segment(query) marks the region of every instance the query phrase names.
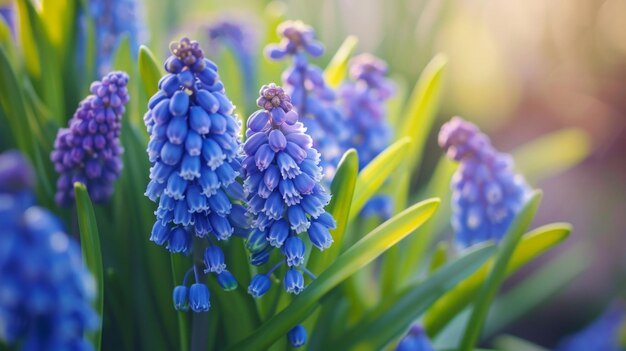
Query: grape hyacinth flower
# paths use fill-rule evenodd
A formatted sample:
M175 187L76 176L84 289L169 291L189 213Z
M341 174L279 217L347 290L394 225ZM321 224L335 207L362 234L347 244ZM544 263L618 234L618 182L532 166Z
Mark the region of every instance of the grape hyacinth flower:
M0 236L0 341L10 346L15 345L25 350L93 350L92 346L83 337L84 333L96 329L99 323L97 315L91 307L91 303L95 297L95 281L83 265L78 244L65 233L59 220L48 211L34 204L35 197L32 191L35 177L32 168L19 152L11 151L0 155Z
M274 60L280 60L287 56L292 56L292 64L283 74L283 83L294 107L314 141L313 146L320 151L323 170L328 181L334 176L335 168L346 148L344 144L349 135L349 129L346 125L345 118L336 103L336 95L334 90L328 86L319 67L309 63L308 56L315 58L321 56L324 50L322 44L316 40L314 30L300 21L287 21L278 26L278 34L283 37L282 41L278 44L269 45L266 49L267 55Z
M136 0L89 0L89 14L93 18L95 27L96 51L96 64L97 72L100 76L110 70L111 61L114 53L121 39L125 36L128 38L132 54L136 57L138 51L139 43L145 41L145 32L142 18L141 3Z
M246 22L233 20L222 20L212 24L208 29L209 38L215 49L219 49L222 45L231 50L235 57L241 70L242 80L242 85L244 88L244 94L243 99L245 102L252 101L255 95L256 73L256 69L255 54L257 49L257 45L254 36L254 30Z
M449 158L460 163L460 166L454 175L451 185L452 189L453 215L452 223L456 234L457 243L464 247L488 240L500 240L507 230L513 219L525 202L530 191L529 187L521 175L515 174L513 161L510 155L498 152L491 144L489 138L474 125L457 116L442 126L438 137L439 145L445 150Z
M323 176L321 167L319 167L320 155L312 146L312 138L305 133L305 127L298 120L298 115L292 108L290 97L278 86L271 84L262 87L257 104L263 108L252 114L248 120L247 140L243 147L246 156L243 161L242 168L245 179L244 189L248 199L248 211L253 220L254 231L250 234L246 244L251 254L252 265L262 265L267 263L274 248L280 249L283 257L268 273L255 275L247 291L256 298L263 295L271 286L270 274L286 263L288 267L283 278L284 289L289 293L298 294L305 288L303 272L314 279L313 275L304 266L306 246L299 234L306 232L312 244L321 251L331 246L333 240L328 230L335 228L335 220L323 209L330 202L330 196L320 183ZM289 338L296 347L306 339L306 332L297 331Z
M434 348L431 343L424 331L422 327L418 325L413 325L410 329L408 333L404 336L396 347L396 351L434 351Z
M561 341L555 351L584 351L591 350L614 351L620 351L624 349L624 345L620 345L620 335L626 321L626 311L623 305L618 303L614 303L596 320L582 330L575 334L567 337Z
M390 80L386 78L387 68L385 62L369 54L361 54L351 60L349 70L352 81L348 81L341 86L340 93L341 100L346 116L347 124L352 130L351 135L347 142L347 147L356 149L359 156L359 169L362 169L390 144L392 136L392 131L386 119L385 103L393 94L394 88ZM364 217L379 216L386 219L392 215L393 205L390 196L378 195L372 198L365 206L362 211Z
M153 227L150 240L159 245L165 245L171 253L189 254L192 250L203 257L205 268L202 272L215 274L220 285L226 290L237 288L237 283L226 267L224 254L218 243L228 240L232 235L244 236L248 234L246 211L239 202L244 200L243 186L237 181L241 166L240 145L240 123L233 114L234 107L225 94L224 87L218 76L216 65L205 57L197 42L184 38L170 46L172 55L165 62L166 75L159 81L159 91L150 99L144 119L150 138L147 151L151 163L150 180L145 194L153 201L157 202L156 221ZM175 308L182 309L189 305L194 312L204 312L210 308L208 288L200 281L201 268L194 265L186 275L182 285L174 289L173 295ZM186 286L187 276L194 271L195 282L188 290Z
M98 81L92 83L90 89L91 94L81 101L78 108L68 124L68 128L63 128L58 131L51 156L55 169L60 175L57 184L56 202L62 206L70 206L74 201L73 183L78 182L84 183L93 202L103 202L109 199L113 192L115 180L119 177L122 169L122 162L121 157L123 149L119 139L121 130L121 119L125 111L125 105L129 100L127 88L128 80L127 74L123 72L111 72Z

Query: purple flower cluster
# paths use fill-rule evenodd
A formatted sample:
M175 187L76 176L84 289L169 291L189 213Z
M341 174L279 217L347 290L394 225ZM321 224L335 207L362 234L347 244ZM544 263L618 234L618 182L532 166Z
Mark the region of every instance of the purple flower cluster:
M129 101L127 88L128 80L127 74L123 72L113 72L108 74L100 81L93 82L90 88L91 95L87 96L80 104L73 117L69 122L69 127L59 129L51 156L55 169L60 175L57 184L56 202L64 207L70 205L74 202L73 183L78 182L85 184L92 200L96 202L105 202L111 195L114 188L114 182L119 176L122 169L121 155L123 151L119 138L121 130L121 119L125 111L124 105Z
M386 78L387 68L385 62L369 54L362 54L351 60L349 69L351 81L344 83L339 91L348 126L352 129L346 144L346 148L355 148L359 156L359 168L362 169L390 144L392 137L392 130L386 120L385 102L393 95L394 89L390 80ZM380 216L384 218L389 218L393 211L391 197L380 195L371 199L365 206L362 212L363 216Z
M457 116L442 126L439 136L439 145L445 150L449 158L461 163L453 178L451 186L453 191L453 216L452 223L456 233L456 239L459 244L464 247L488 240L500 240L507 230L510 224L523 205L529 193L530 189L522 177L514 172L514 164L510 155L498 152L491 144L489 138L474 125Z
M408 333L404 336L396 347L396 351L434 351L434 348L431 343L424 331L422 327L418 325L413 325L410 329Z
M236 180L240 170L240 123L233 114L234 107L225 94L224 87L218 76L216 65L205 57L197 42L184 38L170 46L172 54L165 62L166 75L159 81L159 91L150 99L144 119L150 138L147 151L151 163L150 180L145 195L159 204L150 240L159 245L166 245L169 252L187 254L191 252L194 236L203 240L193 247L204 252L205 273L213 272L224 289L232 289L237 286L233 276L226 268L224 254L217 242L228 240L233 234L247 236L247 225L246 211L239 201L244 200L243 187ZM209 307L209 290L198 280L198 268L194 266L190 271L195 271L196 282L187 293L185 283L174 291L175 306L182 308L188 305L196 312L206 311Z
M321 152L322 157L321 162L326 177L331 180L334 175L335 168L342 155L345 148L344 141L348 138L349 130L345 124L345 118L336 104L336 95L334 91L325 81L322 70L308 61L308 55L315 58L323 55L323 47L320 42L316 40L314 30L300 21L287 21L278 26L278 34L284 38L279 44L269 45L266 49L268 56L274 60L279 60L289 56L293 57L292 64L283 74L283 82L297 112L302 118L302 122L314 141L313 146Z
M304 273L314 277L304 266L306 246L299 234L306 232L311 243L321 251L327 248L334 242L328 230L335 227L335 220L324 209L330 200L330 196L320 184L322 173L319 154L312 146L311 137L304 133L305 129L292 106L290 98L281 87L272 84L262 87L257 104L263 108L252 114L248 120L247 140L244 146L245 158L241 166L245 177L244 189L248 199L248 211L253 220L254 231L250 235L247 242L247 247L251 254L252 265L262 265L269 261L271 252L276 248L281 250L283 259L266 273L254 276L248 288L249 293L256 298L266 293L271 285L270 275L278 268L286 263L288 267L283 279L284 287L288 293L299 294L304 288ZM303 343L291 342L296 346L303 344L306 339L304 328L297 328L289 338Z
M84 333L98 327L98 319L91 306L95 293L94 281L82 263L79 245L65 233L59 220L46 210L35 205L32 190L35 178L29 163L17 152L6 152L0 156L0 259L0 341L24 350L90 350L94 348L83 338Z

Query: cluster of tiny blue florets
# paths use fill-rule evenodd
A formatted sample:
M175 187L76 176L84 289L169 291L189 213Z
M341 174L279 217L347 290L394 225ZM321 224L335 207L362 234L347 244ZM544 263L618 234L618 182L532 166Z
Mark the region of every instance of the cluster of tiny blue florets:
M413 325L405 336L401 340L397 346L395 351L434 351L434 348L424 330L421 326L417 325Z
M89 0L89 13L94 22L96 45L96 62L98 74L103 74L110 70L113 55L122 38L127 36L133 55L137 54L139 43L145 39L144 34L141 16L140 2L133 0Z
M238 285L233 276L226 268L224 254L218 243L227 240L233 235L247 236L247 225L246 210L239 202L244 200L243 187L237 180L240 170L240 124L233 114L234 107L225 94L224 87L219 79L216 65L205 57L197 42L184 38L170 46L172 54L165 62L166 75L159 81L159 90L150 100L144 119L150 138L147 150L151 164L150 179L146 194L152 200L159 203L150 240L159 245L166 245L169 252L187 254L191 252L194 237L202 239L195 249L204 251L204 273L214 273L224 289L233 289ZM197 282L189 289L185 288L186 277L182 286L176 288L173 295L176 309L186 309L189 305L194 312L209 310L209 289L199 281L199 269L195 265L192 269Z
M491 144L489 138L474 125L456 116L450 121L442 126L439 136L439 145L446 150L448 157L460 163L459 168L454 175L451 186L453 191L453 216L452 223L456 233L456 240L463 247L489 240L500 240L507 230L510 224L525 202L530 189L522 177L514 172L514 164L510 155L498 152Z
M95 295L95 282L82 263L78 244L65 233L59 220L46 210L34 204L34 174L27 161L17 152L6 152L0 156L0 247L0 340L10 345L15 345L24 350L90 350L94 348L84 340L84 333L98 328L98 318L90 305Z
M390 80L386 78L387 66L383 61L369 54L362 54L351 60L349 70L352 81L345 82L340 89L340 95L348 126L351 132L345 147L357 149L359 159L359 170L364 167L389 145L392 137L392 130L386 119L385 103L393 94L394 88ZM374 216L379 216L383 218L388 218L392 215L393 206L391 197L382 195L376 195L364 207L362 213L365 217Z
M112 72L103 77L101 81L93 82L90 88L91 95L87 96L80 104L73 117L69 122L69 127L59 129L51 156L55 169L60 175L57 184L56 202L60 205L67 206L74 202L73 183L78 182L83 183L87 188L91 198L95 202L104 202L112 195L115 181L119 176L122 169L121 155L123 151L119 138L121 130L121 119L125 111L124 105L129 101L127 88L128 80L127 74L123 72Z
M316 40L314 30L309 26L299 21L287 21L278 26L278 34L284 38L279 44L269 45L266 49L268 56L274 60L279 60L289 56L293 57L292 65L283 73L283 82L295 108L308 132L314 141L313 146L320 151L322 157L321 162L326 176L329 180L334 176L335 168L342 155L345 148L344 141L349 137L349 130L345 125L345 118L336 103L336 93L325 81L322 70L309 62L308 56L315 57L321 56L324 50L322 44Z
M287 292L297 294L305 288L303 272L314 277L304 266L306 247L299 234L306 232L311 243L321 251L327 248L334 242L328 230L335 227L335 219L324 209L330 200L330 196L320 183L323 176L319 164L320 155L312 146L311 137L304 133L305 128L298 120L298 115L292 108L290 97L278 86L271 84L262 88L257 103L262 109L255 112L248 120L247 140L244 146L245 158L241 166L245 177L244 189L248 199L248 211L253 220L253 231L248 238L247 247L251 254L252 265L262 265L269 261L271 252L276 248L281 250L283 259L266 273L254 276L248 288L249 293L256 298L266 293L271 285L270 275L279 267L286 263L288 267L283 279L284 287ZM306 339L306 332L303 327L297 327L288 335L293 345L300 346Z

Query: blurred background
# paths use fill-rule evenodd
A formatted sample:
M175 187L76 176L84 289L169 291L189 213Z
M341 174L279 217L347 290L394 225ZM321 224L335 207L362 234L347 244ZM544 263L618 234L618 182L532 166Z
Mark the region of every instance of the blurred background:
M594 318L625 290L626 257L623 253L626 200L626 0L521 0L504 2L471 0L368 0L268 1L250 0L208 1L144 0L137 14L147 23L137 39L154 50L158 61L163 61L169 42L185 34L206 42L208 38L207 26L223 18L236 18L249 24L253 34L250 45L257 45L257 52L261 52L260 44L276 34L268 31L260 16L302 20L314 27L328 50L317 63L323 67L348 35L359 37L356 53L370 52L386 60L402 101L425 66L436 53L445 53L449 60L444 94L435 130L453 115L460 115L476 123L491 136L497 149L509 151L541 135L564 128L581 127L590 137L592 153L586 161L558 177L533 185L544 190L544 200L535 225L561 220L572 223L575 229L569 241L549 256L576 247L577 259L588 268L563 290L504 331L552 348L562 336L577 330ZM425 157L426 169L432 169L441 155L433 132ZM548 259L543 256L518 275L527 275ZM428 181L425 175L412 180L417 184ZM260 77L278 77L273 73L260 71ZM234 74L225 68L222 75ZM234 92L233 100L243 99Z

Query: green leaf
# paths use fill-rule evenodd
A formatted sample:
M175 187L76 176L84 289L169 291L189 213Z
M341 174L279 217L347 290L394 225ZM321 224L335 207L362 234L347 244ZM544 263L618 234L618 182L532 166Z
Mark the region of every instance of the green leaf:
M395 198L396 208L402 208L406 205L410 182L410 175L414 168L420 166L423 155L423 150L434 121L439 103L443 85L443 77L447 59L445 55L437 54L425 68L416 84L410 97L404 118L404 123L399 123L400 129L396 131L396 135L400 138L405 137L410 137L412 141L411 147L403 151L407 154L412 156L403 165L400 171L397 172L398 176L394 181L396 183Z
M508 335L503 335L494 340L494 345L498 350L503 351L547 351L549 350L540 346L514 336Z
M156 60L153 54L148 47L141 45L139 48L138 63L139 61L139 69L144 89L146 96L151 97L158 89L158 83L161 76L161 72L158 65Z
M98 293L94 302L94 306L100 322L100 326L91 338L96 351L101 349L102 333L102 322L104 294L103 273L103 269L99 234L94 210L85 185L77 182L74 185L78 223L80 232L81 246L84 262L95 278Z
M589 155L590 151L590 143L589 136L582 130L574 128L560 130L542 136L526 144L514 151L513 155L518 169L529 181L534 182L554 176L563 172L579 163Z
M393 339L400 336L419 315L443 293L480 267L495 251L494 244L483 244L465 255L441 268L431 276L423 281L410 286L401 293L384 302L361 318L357 324L333 343L340 350L381 350Z
M120 70L124 71L128 73L132 72L133 65L130 42L128 35L124 35L120 40L118 45L113 55L111 68L116 70Z
M23 122L18 116L27 116L25 104L25 100L21 86L4 47L0 46L0 87L2 92L0 95L0 105L5 112L7 121L12 134L20 150L24 152L33 159L34 153L31 141L31 135L28 124Z
M533 219L538 209L543 194L539 191L534 191L524 206L511 224L500 244L494 263L490 270L487 280L482 286L479 293L478 298L475 302L473 311L467 324L460 346L460 351L471 351L479 338L482 327L492 301L506 275L508 265L520 242L521 238Z
M290 305L278 314L271 318L251 335L230 349L234 350L265 350L278 339L283 336L295 325L304 319L315 309L318 301L339 284L404 238L430 218L440 203L438 199L430 199L414 205L381 225L371 232L340 256L323 272L304 291L294 298Z
M456 287L445 294L431 307L425 316L423 324L427 332L431 337L435 337L450 321L476 299L481 285L485 280L489 271L493 265L493 260L489 260L482 268L462 282ZM509 276L536 257L552 248L567 238L571 232L571 228L568 224L556 223L538 228L524 235L519 246L513 254L507 268L507 276Z
M366 166L362 169L358 176L350 213L349 220L356 218L367 201L376 193L386 180L402 162L410 158L411 154L407 153L407 149L411 144L410 138L402 138L388 147L375 158Z
M348 36L344 41L335 54L324 71L324 78L328 85L332 87L337 87L341 84L345 77L348 69L348 62L358 42L357 36Z
M492 304L489 315L486 322L484 335L489 336L508 326L554 296L588 268L589 256L584 246L579 245L572 247L547 263L542 265L538 270L501 296Z
M23 55L22 56L27 70L31 77L38 79L41 75L40 54L38 51L37 39L33 32L34 32L30 11L34 11L36 12L30 0L20 0L15 3L17 3L19 28L18 33L20 42L20 46L23 51Z
M344 237L348 222L349 214L357 181L358 167L358 157L357 152L353 149L349 149L343 156L338 165L337 170L331 185L331 189L332 199L326 210L332 215L337 224L336 229L330 231L334 241L331 247L323 251L313 250L307 267L314 273L320 272L328 267L338 255L342 247Z
M430 263L429 270L431 274L436 271L447 262L448 243L445 241L440 241L436 247Z

